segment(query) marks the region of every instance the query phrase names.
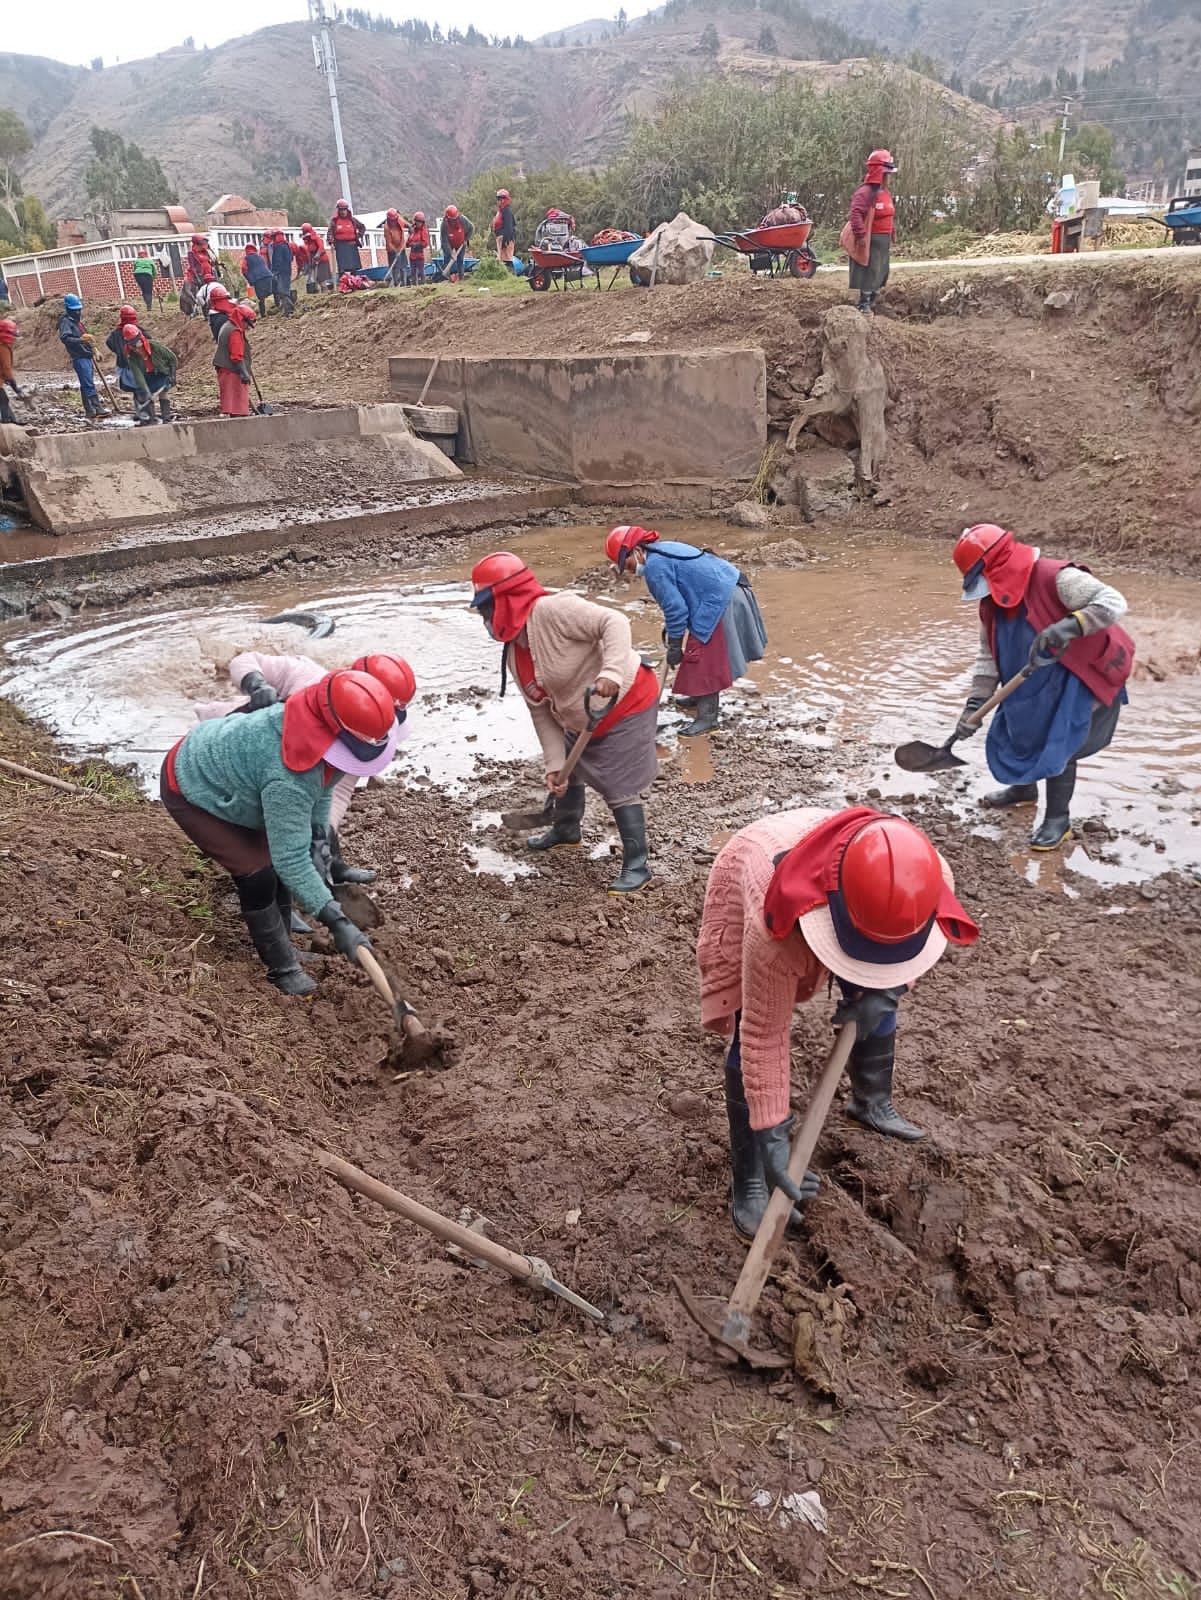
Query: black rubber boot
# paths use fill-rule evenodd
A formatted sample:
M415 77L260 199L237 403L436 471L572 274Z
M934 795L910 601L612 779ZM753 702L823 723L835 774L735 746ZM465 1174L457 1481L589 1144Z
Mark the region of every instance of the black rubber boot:
M679 737L691 737L706 734L718 727L720 698L719 694L710 694L698 697L693 703L694 719L679 730Z
M862 313L866 315L873 315L873 306L874 294L862 290L857 309Z
M732 1184L730 1213L736 1235L746 1244L752 1242L770 1197L757 1145L751 1127L741 1068L727 1057L725 1072L725 1090L729 1131ZM801 1233L803 1225L802 1213L794 1206L786 1231L791 1235Z
M0 424L15 424L15 418L4 386L0 386Z
M158 400L160 417L162 424L169 424L174 420L173 413L169 397L167 393L161 393Z
M255 948L266 969L269 981L283 993L296 996L308 995L316 989L316 982L302 970L278 904L273 902L262 909L243 909L242 913Z
M378 876L377 871L349 866L343 858L338 834L334 828L329 829L329 838L331 869L330 877L332 884L366 884L374 882Z
M608 893L615 895L629 894L643 889L652 877L649 867L644 805L640 803L613 807L613 816L618 828L623 848L623 859L621 873L608 887Z
M1056 850L1071 834L1070 804L1076 781L1076 763L1072 760L1060 775L1048 779L1046 783L1046 806L1043 820L1032 834L1030 842L1032 850L1046 852Z
M852 1092L845 1109L850 1117L883 1136L913 1142L924 1138L924 1131L903 1117L895 1108L891 1099L893 1081L896 1031L887 1035L875 1035L854 1045L848 1068Z
M585 786L578 782L570 782L564 796L556 797L551 827L542 833L528 837L526 843L528 850L545 851L560 848L578 848L581 842L581 823L585 807Z
M981 796L980 804L992 808L1003 808L1038 803L1038 788L1036 783L1019 785L1009 785Z

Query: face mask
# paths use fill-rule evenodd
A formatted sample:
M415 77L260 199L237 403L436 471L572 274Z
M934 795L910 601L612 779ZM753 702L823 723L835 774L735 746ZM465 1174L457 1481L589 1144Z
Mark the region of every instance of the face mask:
M490 638L496 640L496 635L492 625L495 606L494 600L490 600L478 608L484 626Z

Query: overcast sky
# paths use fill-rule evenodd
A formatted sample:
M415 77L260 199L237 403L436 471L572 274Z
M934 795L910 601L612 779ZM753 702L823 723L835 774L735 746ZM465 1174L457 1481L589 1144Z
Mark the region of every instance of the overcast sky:
M154 6L114 7L97 5L94 0L63 0L53 5L19 4L14 0L7 9L0 50L55 58L75 64L87 64L98 54L110 65L118 58L116 42L125 44L120 60L137 59L177 45L190 34L198 44L211 46L258 28L289 21L308 20L307 0L258 0L249 8L240 0L206 0L185 10ZM357 0L362 9L403 18L418 17L462 30L471 22L484 33L521 34L528 38L611 13L603 0L534 0L403 0L391 5L374 0ZM649 9L650 0L626 0L626 10L632 17ZM615 14L622 0L615 0L610 11ZM326 0L331 11L336 0Z

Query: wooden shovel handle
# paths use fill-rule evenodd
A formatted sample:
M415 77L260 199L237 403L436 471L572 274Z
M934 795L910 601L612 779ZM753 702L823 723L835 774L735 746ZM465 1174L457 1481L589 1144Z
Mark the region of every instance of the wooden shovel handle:
M451 1220L376 1179L352 1164L324 1150L318 1149L313 1152L316 1163L345 1186L411 1221L445 1242L458 1245L467 1255L484 1260L520 1281L527 1282L536 1275L529 1258L511 1250Z
M970 720L978 727L986 716L1021 686L1037 669L1028 665L1017 674L999 687L987 701L974 712ZM951 743L955 742L953 737Z
M614 695L606 708L584 732L578 735L559 772L560 782L565 781L574 771L593 736L596 727L616 704L619 696ZM595 690L589 689L587 693L590 697Z
M721 1337L745 1341L750 1331L750 1319L758 1302L785 1231L794 1204L781 1189L774 1189L726 1309ZM822 1073L815 1086L802 1123L791 1149L788 1172L794 1183L799 1185L811 1159L856 1039L856 1025L850 1023L841 1027Z
M405 1033L414 1038L424 1035L427 1031L414 1012L395 993L387 976L371 951L361 945L356 952L357 962L368 975L373 985L394 1011L399 1007L404 1008L404 1016L401 1024Z

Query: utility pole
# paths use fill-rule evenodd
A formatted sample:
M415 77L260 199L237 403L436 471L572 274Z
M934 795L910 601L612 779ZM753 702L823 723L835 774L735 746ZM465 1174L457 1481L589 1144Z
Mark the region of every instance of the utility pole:
M1067 135L1069 130L1069 116L1072 102L1070 96L1065 95L1064 104L1062 108L1058 157L1058 161L1061 172L1064 156ZM310 3L320 4L320 0L310 0Z
M336 82L338 71L336 55L330 31L330 20L326 13L325 0L308 0L310 22L319 30L311 37L316 68L327 80L341 190L342 196L352 205L351 187L338 103Z

